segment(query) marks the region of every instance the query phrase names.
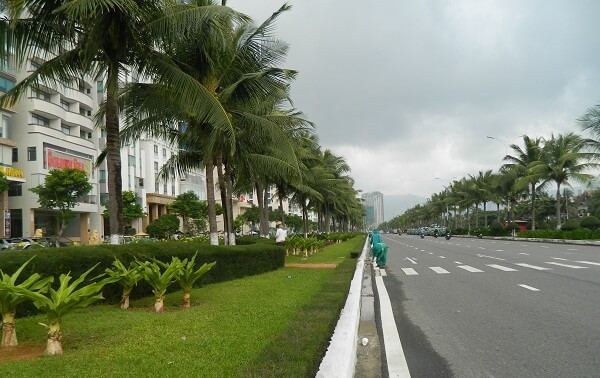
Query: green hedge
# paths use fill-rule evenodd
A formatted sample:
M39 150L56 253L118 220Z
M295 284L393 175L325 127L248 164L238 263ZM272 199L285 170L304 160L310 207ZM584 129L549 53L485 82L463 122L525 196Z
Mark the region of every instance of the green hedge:
M192 257L197 251L196 266L216 261L216 265L198 280L195 286L200 286L212 283L221 282L263 273L283 267L285 262L285 250L273 242L231 246L214 246L190 242L167 241L152 243L134 243L123 245L78 246L63 248L48 248L42 249L0 252L0 268L4 273L11 274L32 256L36 256L21 274L23 279L34 273L39 273L43 276L53 276L57 278L60 274L70 272L72 276L77 277L98 262L97 268L92 272L91 277L104 273L105 269L110 267L116 257L126 265L134 259L145 261L154 258L168 263L174 255L182 259ZM118 303L121 298L121 287L117 284L106 285L103 291L104 298L111 303ZM142 281L132 291L132 299L153 295L149 285ZM35 313L33 306L24 305L17 310L19 315ZM172 291L178 290L175 283Z

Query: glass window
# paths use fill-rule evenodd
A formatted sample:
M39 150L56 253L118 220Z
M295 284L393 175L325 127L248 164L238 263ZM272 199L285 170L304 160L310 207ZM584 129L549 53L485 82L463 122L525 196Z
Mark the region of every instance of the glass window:
M167 188L168 186L166 180L163 184L163 194L167 194L168 192L167 193Z
M61 131L65 134L70 135L71 133L71 127L67 125L63 124L61 124Z
M155 179L155 190L154 188L155 193L157 193L158 195L159 191L159 184L157 176Z
M47 118L34 114L32 114L32 124L35 124L44 126L48 127L50 124L49 118L48 120Z
M0 92L7 92L15 86L15 81L0 77Z
M99 182L102 183L106 182L106 170L101 170L103 169L99 170Z
M61 106L64 110L69 111L70 109L70 103L66 101L61 99Z
M11 182L13 181L9 182L8 195L9 197L22 196L22 183L18 182Z
M157 172L158 172L158 162L154 162L154 171Z
M28 147L27 150L28 161L36 161L37 159L36 147Z
M101 193L100 196L100 204L102 205L106 205L109 201L109 194L107 193Z
M166 157L167 156L167 152L165 147L164 149L163 147L162 152L163 157Z
M32 89L33 97L46 101L50 101L50 94L39 89L34 89L36 88Z
M131 155L128 155L128 165L132 167L135 167L136 165L136 160L135 156Z
M158 155L156 154L158 154L158 146L156 145L154 145L154 154Z
M2 123L0 126L0 138L8 138L7 132L8 130L8 125L9 119L10 117L3 115L2 118Z
M18 162L18 148L13 148L12 151L12 161L13 163Z

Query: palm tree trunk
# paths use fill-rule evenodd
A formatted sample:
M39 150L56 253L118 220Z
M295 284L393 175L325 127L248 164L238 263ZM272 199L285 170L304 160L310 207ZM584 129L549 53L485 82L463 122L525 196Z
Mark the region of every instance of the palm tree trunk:
M47 355L57 355L63 353L62 344L62 334L60 329L61 323L60 318L57 318L52 321L48 327L47 338L47 345L45 353Z
M191 291L189 290L185 290L183 291L182 308L190 308L191 306Z
M227 208L229 223L229 245L236 245L236 237L234 224L233 209L233 201L232 190L233 186L232 179L232 175L230 171L229 167L226 163L225 168L225 176L226 180L225 182L227 194Z
M488 228L488 223L487 208L486 210L487 201L484 201L483 204L484 222L484 227Z
M218 152L216 156L216 163L218 182L220 194L223 213L222 212L223 222L224 242L227 246L229 242L228 236L230 231L229 228L229 223L227 207L227 192L225 184L225 180L223 170L223 164L222 153Z
M18 342L16 332L14 320L15 316L15 310L2 313L2 339L0 345L0 347L14 347L18 346Z
M120 308L123 309L128 309L130 306L130 296L132 289L133 288L124 288L123 290Z
M214 182L214 178L213 174L214 168L212 157L208 157L206 164L206 174L207 196L208 218L209 223L210 243L212 245L219 245L219 244L216 215L215 190Z
M556 229L559 230L561 229L561 217L560 219L561 214L560 207L561 209L560 194L560 184L561 183L557 182L556 202L556 218L557 220Z
M119 69L115 66L110 66L107 73L106 110L105 119L106 117L106 155L109 199L108 204L109 218L110 240L111 244L120 244L123 234L123 216L122 187L120 147L120 133L118 105L116 95L119 89L118 80Z
M535 224L536 220L536 208L535 210L536 197L535 184L532 184L531 187L532 204L531 209L531 222L532 226L531 227L532 231L536 230Z
M266 191L261 183L257 182L255 185L256 189L258 205L259 215L259 232L262 237L268 237L268 209L266 209L266 200L265 202Z

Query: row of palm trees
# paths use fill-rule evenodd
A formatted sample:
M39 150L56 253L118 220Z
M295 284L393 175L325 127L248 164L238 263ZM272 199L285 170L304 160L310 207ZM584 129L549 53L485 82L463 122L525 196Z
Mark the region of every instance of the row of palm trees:
M288 45L273 36L274 21L291 7L285 4L259 26L251 18L213 0L77 0L67 1L5 0L5 17L0 20L2 57L12 53L18 65L25 64L30 57L51 53L48 59L0 99L0 106L11 106L32 88L70 81L74 78L91 77L105 82L105 100L95 118L98 126L106 128L106 147L98 160L106 159L107 167L111 242L117 244L123 233L120 147L143 137L163 138L179 148L179 153L173 156L160 171L163 179L201 169L206 171L211 245L218 243L215 188L219 188L223 209L226 243L235 244L233 221L233 199L235 194L256 191L261 212L260 234L268 235L267 191L273 185L280 199L286 197L302 207L307 232L309 210L318 211L324 232L332 225L342 230L362 223L363 209L344 160L320 146L312 123L293 107L289 89L297 71L279 67L286 56ZM126 75L133 75L140 79L125 83ZM216 169L217 183L212 179Z
M489 170L455 180L441 192L433 194L426 203L415 206L382 225L387 229L404 229L446 223L454 211L455 227L459 227L456 221L459 217L467 220L466 227L470 232L473 218L476 229L480 227L479 211L487 212L487 205L491 203L496 204L498 221L501 222L501 207L507 210L509 221L515 221L515 205L522 201L528 201L530 205L529 217L532 231L536 229L536 199L548 189L555 188L555 215L557 229L561 224L561 188L575 182L588 186L595 178L589 172L599 167L600 151L600 104L586 112L578 121L581 130L590 132L593 138L585 138L572 132L552 136L548 139L522 136L522 144L511 144L512 154L508 154L503 158L504 163L497 172ZM488 216L483 216L484 227L488 227Z

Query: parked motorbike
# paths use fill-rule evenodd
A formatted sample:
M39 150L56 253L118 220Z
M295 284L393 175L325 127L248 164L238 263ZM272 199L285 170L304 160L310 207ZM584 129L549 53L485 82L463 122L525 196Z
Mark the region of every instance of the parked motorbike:
M478 233L477 236L477 238L482 239L483 235L480 233Z
M450 233L446 233L445 238L446 240L450 240L451 236L451 234Z

